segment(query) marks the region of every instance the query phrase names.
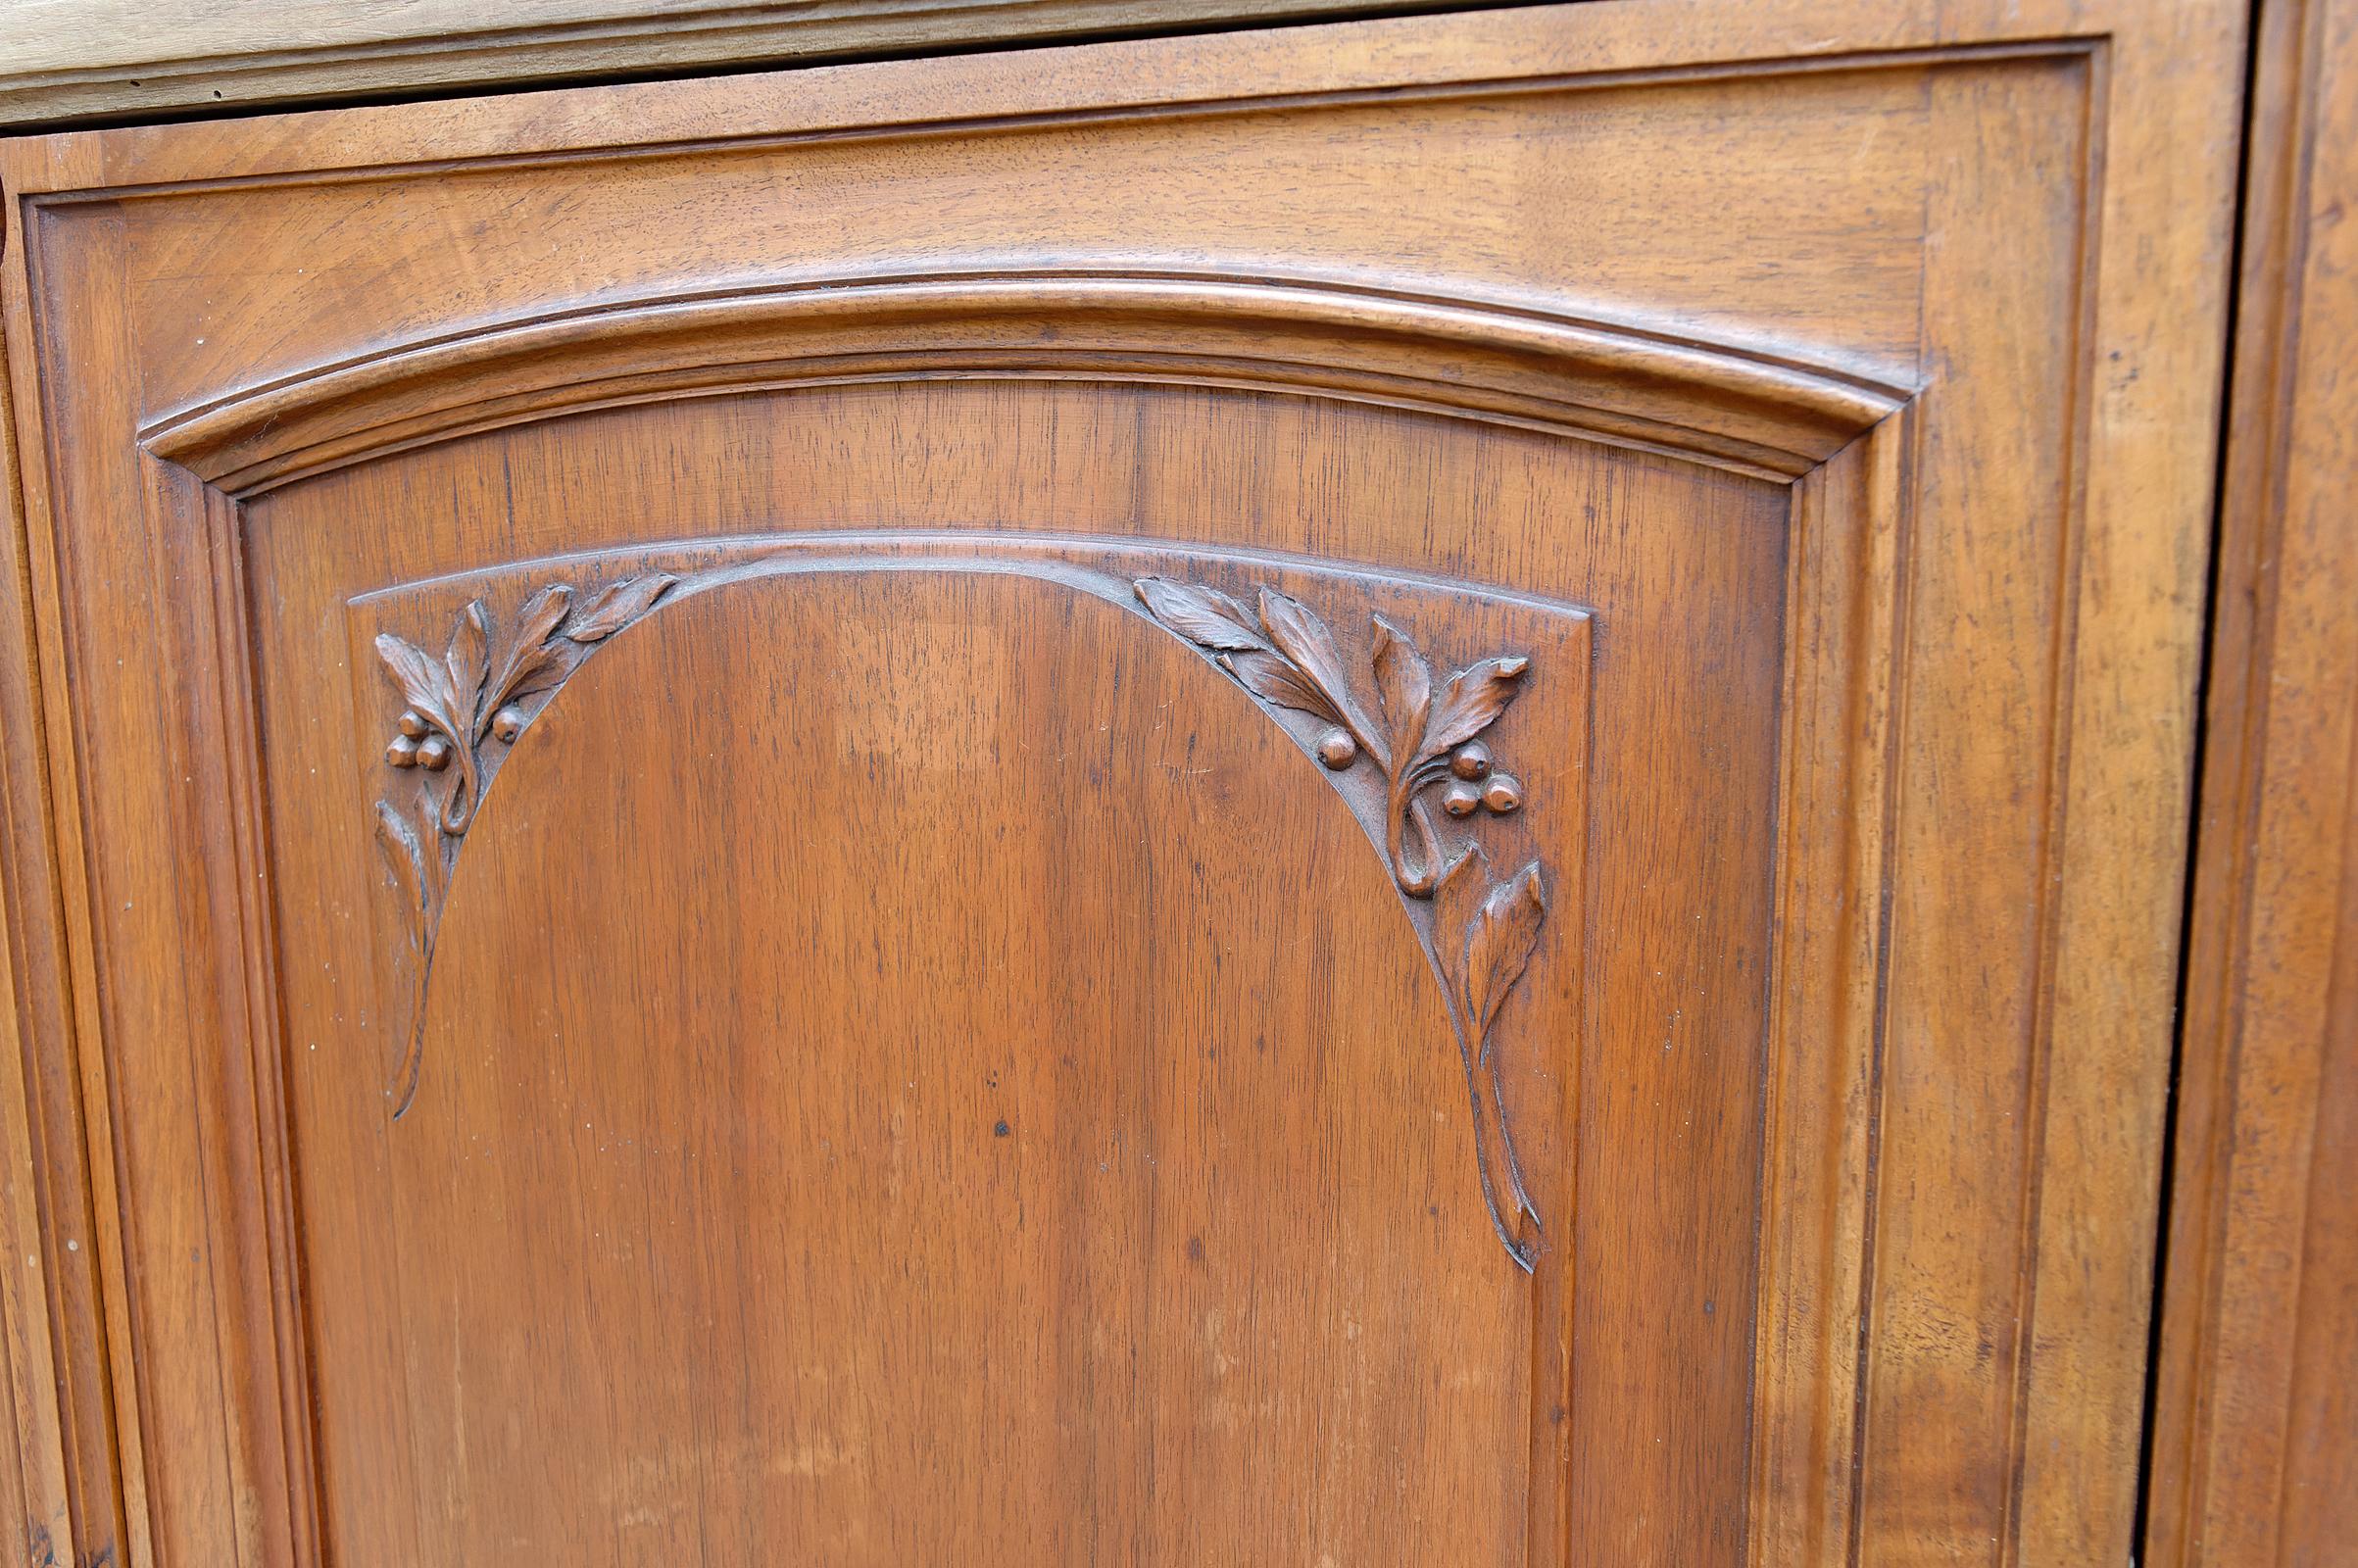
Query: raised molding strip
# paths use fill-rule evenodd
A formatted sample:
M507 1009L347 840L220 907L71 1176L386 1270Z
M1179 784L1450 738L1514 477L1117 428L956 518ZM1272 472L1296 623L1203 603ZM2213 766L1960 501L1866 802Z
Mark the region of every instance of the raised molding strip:
M403 344L175 413L141 429L143 445L239 498L319 472L472 432L604 407L795 386L942 376L1153 380L1284 390L1504 421L1646 447L1781 479L1804 474L1904 404L1908 392L1826 369L1627 326L1473 302L1409 296L1322 282L1051 271L868 278L608 305Z

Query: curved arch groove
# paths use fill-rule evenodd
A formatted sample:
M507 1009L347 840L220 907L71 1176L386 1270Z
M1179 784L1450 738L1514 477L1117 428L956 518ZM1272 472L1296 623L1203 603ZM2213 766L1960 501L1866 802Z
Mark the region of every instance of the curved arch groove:
M1527 425L1679 453L1704 462L1786 478L1804 473L1904 403L1906 393L1841 372L1637 327L1471 301L1424 297L1323 282L1054 271L863 278L599 306L403 344L180 411L141 429L143 445L237 497L369 459L492 428L618 405L822 384L943 377L1152 380L1289 391Z

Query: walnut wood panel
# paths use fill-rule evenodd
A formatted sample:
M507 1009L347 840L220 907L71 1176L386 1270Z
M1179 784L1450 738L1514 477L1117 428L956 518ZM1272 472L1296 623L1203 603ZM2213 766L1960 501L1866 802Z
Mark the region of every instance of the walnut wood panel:
M2343 214L2358 194L2358 9L2344 4L2268 4L2261 11L2238 331L2232 392L2212 668L2160 1356L2146 1561L2174 1568L2337 1562L2358 1543L2358 1227L2350 1177L2358 1162L2358 1010L2352 992L2358 902L2351 850L2358 821L2358 648L2351 608L2358 587L2347 358L2358 299Z
M1255 1531L1312 1561L2074 1564L2125 1555L2130 1534L2240 39L2233 5L1758 6L1628 2L25 140L0 151L23 521L10 863L28 1085L26 1141L92 1225L42 1201L49 1332L97 1374L61 1383L59 1541L141 1563L393 1562L507 1532L544 1555L762 1561L794 1528L904 1558L958 1529L1042 1559L1191 1560ZM1484 827L1498 887L1536 860L1548 902L1495 1043L1522 1176L1476 1148L1484 1012L1417 908L1431 868L1394 796L1412 638L1435 674L1528 658L1494 737L1525 798ZM430 986L374 806L456 766L487 812L451 862ZM810 596L749 560L1029 550L1108 582L1221 589L1183 612L1031 571L835 571ZM547 585L564 685L542 708L483 705L495 636ZM1162 704L1219 778L1263 780L1217 850L1182 776L1149 765ZM1282 1020L1291 1078L1160 1047L1248 1003ZM441 661L468 754L423 768L435 724L379 669L378 634ZM1356 723L1331 724L1305 691L1271 585L1333 630ZM1093 767L916 767L937 736L982 728ZM851 911L869 910L874 960L927 976L856 1024ZM1037 1369L1021 1401L959 1383L908 1422L955 1351ZM1092 1125L1172 1159L1168 1173L1071 1170ZM1019 1018L1122 1038L1065 1081ZM603 587L669 575L620 631L572 639ZM1143 869L1190 859L1237 894L1232 927ZM786 1393L808 1367L866 1369L827 1422ZM812 771L866 721L895 741L883 773ZM833 1019L874 1050L782 1054L778 1035ZM946 1038L940 1090L891 1071L923 1029ZM1052 804L1097 874L1052 888ZM1047 954L978 968L1025 911ZM1584 742L1548 705L1585 657ZM1047 1117L989 1117L978 1066ZM775 924L819 961L803 982L759 938ZM948 930L919 925L929 874L951 878ZM902 1104L909 1142L845 1105ZM395 1120L420 1020L418 1099Z
M974 518L1022 515L1064 555L1123 516L1145 472L1165 503L1124 531L1263 547L1342 538L1346 559L1383 554L1423 527L1423 492L1437 466L1499 469L1476 494L1485 515L1529 519L1597 511L1570 539L1522 525L1488 539L1470 532L1431 564L1449 572L1436 611L1387 584L1296 587L1297 564L1152 552L1108 540L1082 552L1113 582L1150 574L1246 593L1271 583L1314 607L1347 643L1353 684L1369 689L1372 611L1415 634L1441 669L1511 650L1531 656L1530 688L1498 722L1493 752L1525 787L1524 808L1480 829L1500 880L1533 858L1549 869L1549 928L1580 928L1580 908L1601 895L1642 912L1671 894L1663 869L1690 857L1675 826L1701 821L1728 858L1695 867L1726 920L1693 930L1690 963L1760 966L1766 920L1767 770L1779 657L1774 617L1745 617L1707 582L1783 583L1775 489L1650 459L1634 473L1587 449L1509 429L1482 437L1430 416L1163 388L1055 387L1047 396L986 381L682 404L486 436L273 492L249 509L258 528L292 548L256 556L257 593L317 604L262 649L267 707L302 736L266 747L295 766L272 796L294 799L323 750L351 768L351 791L318 799L334 832L288 834L287 885L315 890L285 927L329 933L356 920L386 924L376 941L333 948L337 973L288 959L290 1009L325 1009L401 943L394 893L368 841L368 808L391 777L382 755L399 706L369 641L389 623L416 643L438 645L483 569L503 574L482 596L501 616L541 583L670 572L692 582L711 557L633 550L646 508L678 504L677 471L735 475L703 495L682 532L743 539L730 554L881 548L879 514L954 536L925 549L1014 550L1010 534ZM1687 1055L1628 1134L1598 1132L1583 1154L1582 1200L1539 1204L1547 1237L1530 1292L1538 1311L1567 1288L1558 1269L1580 1252L1650 1259L1647 1281L1687 1274L1699 1303L1714 1279L1742 1275L1748 1236L1711 1216L1744 1214L1756 1157L1744 1123L1696 1118L1697 1107L1751 1098L1741 1054ZM1504 576L1595 582L1630 612L1621 634L1669 651L1700 625L1741 664L1660 685L1685 654L1612 675L1610 744L1671 746L1677 762L1601 781L1562 771L1579 758L1559 636L1468 621L1467 588ZM319 1148L316 1234L345 1239L336 1269L314 1269L315 1316L340 1366L356 1364L346 1336L385 1330L368 1307L394 1281L365 1257L382 1156L365 1142L341 1152ZM300 541L349 537L339 519L395 507L417 487L515 505L518 555L565 545L600 554L513 570L508 548L418 532L380 535L355 580L423 583L345 610L337 595L349 562ZM1665 947L1608 949L1594 932L1580 960L1602 973L1569 993L1561 959L1524 981L1591 1009L1596 986L1705 1039L1759 1029L1757 995L1738 985L1691 999L1665 989ZM302 1052L295 1091L344 1106L335 1122L381 1121L397 1040L359 1053ZM1646 1397L1718 1401L1713 1427L1741 1432L1747 1328L1715 1307L1683 1326L1687 1354L1722 1370L1711 1382ZM1617 1268L1588 1286L1599 1367L1612 1367L1658 1331L1659 1299ZM1579 838L1536 855L1512 838L1608 814L1646 854L1615 865L1603 893L1581 893ZM1453 1203L1497 1285L1522 1279L1484 1217L1470 1125L1452 1118ZM1526 1378L1507 1416L1480 1427L1491 1462L1530 1472L1535 1440L1559 1452L1555 1405L1530 1401ZM1518 1145L1533 1165L1567 1157L1561 1123L1532 1112L1577 1082L1550 1077L1516 1092ZM1744 1450L1682 1419L1679 1449L1649 1483L1671 1494L1678 1465L1717 1465L1723 1492L1741 1486ZM1417 1057L1449 1068L1443 1111L1467 1100L1439 987L1428 978ZM1631 552L1613 539L1646 515L1736 518L1739 526ZM1712 1182L1664 1191L1641 1151L1667 1136L1696 1148ZM616 488L590 514L574 487L575 451L603 452ZM1288 778L1335 818L1348 816L1317 762L1298 755ZM1739 793L1717 794L1709 732L1742 737ZM323 1394L328 1452L357 1400L351 1379ZM1385 887L1380 798L1357 850ZM880 492L877 462L893 452L925 457ZM1402 942L1411 929L1388 894L1375 928ZM1496 1526L1442 1511L1467 1539L1496 1540ZM354 1510L398 1504L380 1489L352 1489ZM1607 1421L1637 1413L1575 1389ZM499 831L503 773L479 833ZM419 1103L432 1102L436 1048L430 1043ZM275 668L287 670L284 703L267 695ZM395 1527L361 1512L349 1533Z

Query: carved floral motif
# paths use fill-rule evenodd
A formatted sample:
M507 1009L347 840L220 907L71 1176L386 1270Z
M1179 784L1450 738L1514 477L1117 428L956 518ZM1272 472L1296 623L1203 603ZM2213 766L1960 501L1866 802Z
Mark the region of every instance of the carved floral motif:
M1520 1267L1532 1269L1540 1224L1517 1158L1493 1051L1493 1026L1535 953L1547 909L1544 875L1536 859L1497 881L1486 851L1468 835L1452 848L1433 809L1473 826L1482 814L1504 816L1524 806L1523 786L1498 766L1483 735L1522 691L1530 661L1518 656L1485 658L1439 680L1412 638L1380 616L1371 616L1366 699L1351 678L1342 646L1324 620L1295 599L1263 586L1253 611L1217 588L1148 576L1131 585L1153 619L1197 648L1269 709L1303 713L1320 725L1309 746L1355 812L1381 806L1384 855L1443 993L1466 1077L1482 1193L1497 1234ZM547 584L523 600L504 628L484 599L471 600L458 615L440 658L388 632L374 645L402 704L384 758L396 776L375 808L378 845L403 900L415 960L411 1017L391 1090L397 1118L413 1103L420 1074L425 997L446 895L467 834L511 748L569 676L610 637L663 604L680 579L657 571L613 581L582 598L568 584Z
M375 806L377 843L403 896L416 962L412 1013L393 1088L397 1119L415 1098L420 1066L425 997L445 896L466 835L500 765L532 718L598 646L654 608L678 580L669 573L654 572L614 581L578 602L570 585L548 584L526 598L503 632L484 599L474 599L461 612L440 659L391 633L378 634L374 647L405 705L384 755L387 763L416 780L396 782Z
M1520 783L1497 767L1482 735L1519 694L1530 663L1524 657L1486 658L1435 684L1431 668L1412 639L1380 616L1371 616L1373 717L1355 690L1335 634L1313 612L1281 592L1262 586L1254 611L1215 588L1150 576L1134 582L1136 596L1159 623L1198 647L1263 704L1310 715L1326 726L1312 744L1320 763L1339 777L1366 762L1383 777L1386 857L1397 887L1426 909L1418 930L1443 993L1466 1075L1483 1195L1497 1233L1518 1264L1531 1270L1539 1222L1516 1156L1492 1047L1493 1024L1535 951L1547 908L1544 877L1536 859L1502 882L1493 881L1486 852L1471 840L1450 855L1430 809L1431 791L1440 786L1443 810L1457 818L1513 812L1524 804Z

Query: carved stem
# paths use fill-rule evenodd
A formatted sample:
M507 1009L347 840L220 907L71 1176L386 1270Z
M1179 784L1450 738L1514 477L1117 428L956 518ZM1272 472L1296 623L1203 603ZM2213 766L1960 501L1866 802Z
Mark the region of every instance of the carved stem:
M1428 804L1417 794L1422 785L1412 778L1404 783L1395 779L1389 804L1388 854L1398 886L1410 896L1423 899L1432 897L1444 869L1444 857ZM1412 821L1420 843L1416 858L1409 857L1404 839L1404 828Z
M1485 1036L1477 1055L1482 1074L1489 1082L1497 1117L1497 1128L1511 1188L1523 1212L1529 1216L1535 1230L1543 1228L1540 1215L1527 1190L1513 1139L1501 1083L1490 1059L1489 1039Z
M474 744L461 739L455 748L459 776L445 798L440 814L441 827L446 834L458 838L466 833L481 795L478 763Z
M430 944L420 960L419 971L412 999L412 1020L404 1053L395 1077L395 1102L391 1118L397 1121L405 1114L415 1101L421 1073L425 1006L433 956Z
M1540 1228L1539 1216L1525 1194L1506 1128L1502 1099L1496 1092L1486 1097L1481 1080L1489 1075L1470 1042L1457 1003L1451 999L1448 1010L1465 1073L1475 1140L1479 1185L1496 1233L1515 1263L1528 1274L1535 1272L1536 1250L1532 1243L1517 1234L1518 1226L1510 1222L1499 1193L1502 1185L1513 1195L1517 1220L1527 1216L1534 1233ZM1506 1180L1501 1184L1493 1168L1495 1160L1502 1161Z

